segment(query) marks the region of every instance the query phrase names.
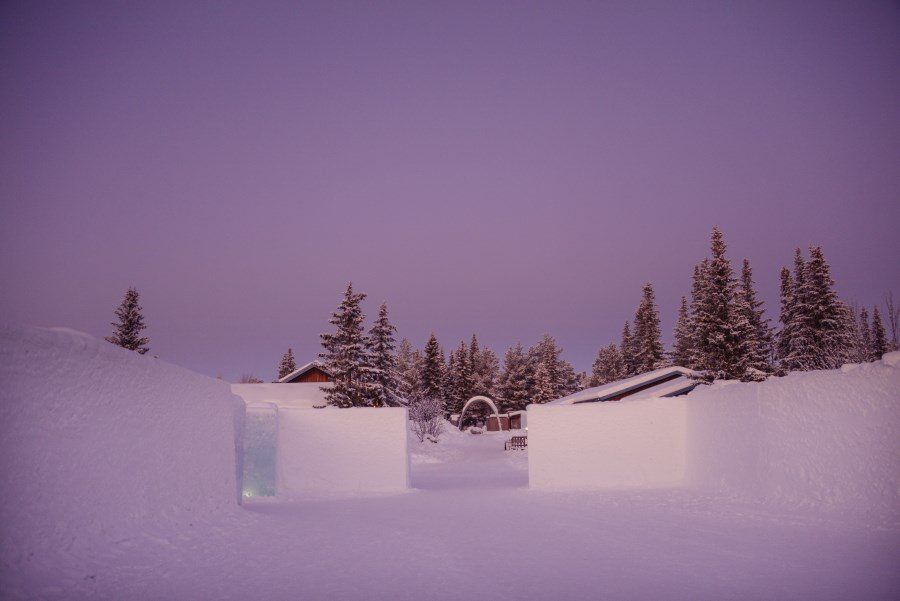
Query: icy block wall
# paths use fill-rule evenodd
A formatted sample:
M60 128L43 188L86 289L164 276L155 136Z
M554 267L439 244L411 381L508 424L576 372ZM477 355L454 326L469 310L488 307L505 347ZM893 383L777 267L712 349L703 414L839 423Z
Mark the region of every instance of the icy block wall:
M276 467L277 449L278 407L273 403L253 403L247 405L246 422L244 433L243 494L245 498L264 496L275 496L277 489Z
M686 454L686 406L683 398L638 400L627 402L589 403L566 406L550 406L532 405L528 407L529 482L532 488L631 488L676 486L684 481Z
M759 383L725 383L698 389L689 396L689 481L693 486L720 491L751 500L782 503L798 508L855 513L873 522L896 521L900 514L900 369L891 366L891 355L881 361L829 371L797 373Z
M402 408L298 409L281 407L278 412L278 495L295 496L310 494L389 492L406 490L409 485L409 464L407 448L407 410Z
M239 498L240 434L243 428L243 404L224 383L126 350L70 330L0 327L0 516L4 551L24 556L41 546L56 548L79 543L88 529L96 536L122 537L165 521L189 523L202 516L236 507Z

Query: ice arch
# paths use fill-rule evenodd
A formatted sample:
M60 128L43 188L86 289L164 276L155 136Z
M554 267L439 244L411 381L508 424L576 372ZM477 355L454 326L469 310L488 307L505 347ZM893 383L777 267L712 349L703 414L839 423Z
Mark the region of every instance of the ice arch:
M470 405L476 402L482 402L488 405L497 419L498 426L500 423L499 412L494 402L488 397L478 395L471 398L465 403L460 413L458 424L459 429L462 430L463 419L466 411Z

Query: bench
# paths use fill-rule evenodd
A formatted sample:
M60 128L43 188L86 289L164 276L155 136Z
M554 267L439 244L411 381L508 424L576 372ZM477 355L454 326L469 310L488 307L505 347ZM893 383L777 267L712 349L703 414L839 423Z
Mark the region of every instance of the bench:
M504 450L514 450L523 449L527 448L527 436L513 436L510 440L506 441L504 446Z

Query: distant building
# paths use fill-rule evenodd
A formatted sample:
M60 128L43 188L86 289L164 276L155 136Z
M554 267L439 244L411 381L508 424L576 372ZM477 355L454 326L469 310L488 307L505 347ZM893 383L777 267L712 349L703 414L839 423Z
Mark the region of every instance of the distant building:
M547 403L551 405L566 405L595 402L617 401L626 398L649 398L672 397L689 393L702 382L696 379L700 374L689 369L678 366L673 366L656 370L600 386L586 389Z
M312 361L281 378L276 382L281 383L323 383L332 381L332 377L321 362L317 361Z

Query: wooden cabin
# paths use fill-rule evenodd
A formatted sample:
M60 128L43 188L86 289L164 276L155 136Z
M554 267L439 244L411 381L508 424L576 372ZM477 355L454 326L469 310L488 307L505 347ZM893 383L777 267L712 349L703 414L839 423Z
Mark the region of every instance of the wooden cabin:
M322 383L331 382L332 378L329 372L325 369L324 365L317 361L312 361L290 373L278 380L278 383Z

